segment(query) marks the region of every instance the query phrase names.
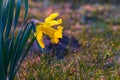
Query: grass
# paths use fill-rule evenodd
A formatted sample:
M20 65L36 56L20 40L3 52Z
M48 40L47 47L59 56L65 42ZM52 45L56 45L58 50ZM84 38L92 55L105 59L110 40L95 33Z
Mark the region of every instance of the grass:
M21 67L16 78L21 80L25 79L26 80L89 80L87 79L94 80L104 80L102 79L109 80L119 80L120 78L120 65L119 61L117 61L116 57L119 56L120 46L119 47L120 33L120 29L117 29L115 32L112 28L114 27L106 26L106 29L104 30L94 28L96 29L91 28L93 27L88 28L84 28L80 31L78 31L78 34L74 35L80 40L78 41L82 44L81 49L81 51L76 53L67 53L67 56L62 60L56 60L55 58L45 54L37 54L37 56L34 52L32 55L28 55L28 56Z
M74 10L73 11L72 13L66 12L65 13L61 15L63 19L64 32L67 33L68 33L69 36L74 35L77 40L78 38L78 40L81 45L79 52L73 53L71 51L67 51L66 55L63 60L58 60L52 56L40 53L30 53L25 60L17 74L15 80L119 80L120 78L120 40L120 35L119 20L117 20L114 22L106 22L104 19L103 21L104 17L103 15L101 20L100 18L100 21L97 21L93 24L88 25L84 24L80 25L80 21L79 16L80 13ZM35 10L38 11L34 14L30 13L28 17L29 18L31 18L33 16L41 19L46 16L46 10L43 9L45 11L41 12L39 10ZM28 2L33 6L30 6L30 10L33 10L34 6L37 3ZM58 10L56 9L55 11L55 9L53 7L53 12ZM39 8L41 5L36 8L40 9L42 8ZM79 28L76 27L78 24ZM62 12L62 10L58 11L61 12ZM116 23L115 25L113 24Z

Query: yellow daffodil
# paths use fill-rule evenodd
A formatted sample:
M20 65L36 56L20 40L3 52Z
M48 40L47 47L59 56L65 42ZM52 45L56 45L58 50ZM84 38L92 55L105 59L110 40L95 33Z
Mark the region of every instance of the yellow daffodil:
M61 39L62 37L62 30L63 28L60 24L62 23L62 19L54 20L57 16L58 18L58 13L54 13L50 15L50 16L46 18L44 22L37 23L39 24L36 26L36 32L34 34L38 42L42 49L43 48L45 47L43 40L43 33L47 35L51 38L51 43L55 43L54 44L58 43L60 37ZM57 29L51 27L56 25L60 25L57 27Z

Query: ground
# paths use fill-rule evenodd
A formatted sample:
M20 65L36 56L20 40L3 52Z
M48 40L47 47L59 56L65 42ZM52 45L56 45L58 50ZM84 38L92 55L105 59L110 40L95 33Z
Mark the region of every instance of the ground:
M71 8L72 4L70 3L61 3L51 4L46 6L39 2L32 2L32 0L30 0L29 3L28 20L32 18L39 19L37 20L43 21L45 17L47 17L50 13L57 12L58 12L63 19L63 23L64 31L63 33L68 35L69 39L73 36L77 39L80 45L79 50L76 52L72 52L70 49L71 46L69 44L67 49L66 54L63 59L56 59L56 57L46 54L41 53L38 48L38 52L36 54L34 51L29 53L16 76L16 79L21 80L89 80L87 79L94 80L119 80L120 78L120 52L120 25L119 10L117 9L119 6L112 5L108 4L103 5L99 4L89 5L88 4L84 5L80 5L75 9ZM20 18L19 23L22 22Z

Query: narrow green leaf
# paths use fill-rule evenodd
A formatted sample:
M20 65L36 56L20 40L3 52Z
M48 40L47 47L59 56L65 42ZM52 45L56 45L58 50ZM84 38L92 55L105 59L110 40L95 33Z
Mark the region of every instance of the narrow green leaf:
M13 73L11 72L12 70L12 66L14 65L15 59L18 53L21 43L21 41L27 28L27 25L22 32L22 27L20 30L15 40L14 47L12 51L13 55L12 53L11 62L10 69L11 67L10 71L11 69L10 73Z
M1 22L0 24L0 80L4 78L2 78L3 76L4 71L3 73L4 69L3 68L3 58L2 45L2 34L1 36L2 32L1 29L2 31L1 26Z
M16 57L17 53L17 51L19 48L19 44L21 40L20 37L21 37L22 29L21 27L21 29L18 33L17 38L16 36L15 42L13 46L14 46L11 53L12 53L10 59L9 57L10 63L10 68L9 75L9 79L12 79L14 77L11 77L13 70L13 68L12 68L14 65L14 61Z
M24 22L27 16L28 10L28 0L24 0L25 6L25 11L24 20Z
M22 38L21 44L20 47L19 53L21 53L23 49L24 48L29 36L32 29L31 26L31 24L29 24L28 23L27 28Z
M18 34L15 40L14 47L12 51L12 53L14 53L16 52L19 45L21 39L20 39L22 32L22 27ZM15 55L16 54L14 54L14 55Z
M14 68L15 68L19 60L23 50L24 49L26 44L28 40L28 38L32 29L30 26L29 22L26 26L26 27L23 32L22 36L20 40L19 46L18 46L14 56L12 57L13 59L11 61L12 64L10 66L10 72L9 79L12 80L14 76L13 75Z
M10 58L11 60L11 66L14 61L16 54L17 56L17 51L18 51L21 39L20 40L22 32L22 27L18 34L15 40L15 42L13 46L14 46L11 53L12 53Z
M3 53L4 63L4 67L5 71L4 69L5 77L6 79L8 67L9 60L9 57L11 53L8 53L9 49L8 51L9 47L8 49L9 46L7 46L11 44L10 43L11 40L10 39L6 41L4 39L3 42L2 46L3 48ZM6 44L7 44L7 45L6 46Z
M14 77L17 72L24 59L28 52L33 43L35 39L35 37L33 37L28 46L26 50L23 54L21 58L20 56L20 59L19 63L15 69L14 70L13 75Z
M8 20L8 21L6 29L6 40L9 36L9 32L10 34L12 24L14 12L14 8L15 0L10 0L9 11L8 15L9 13Z
M16 5L16 9L14 22L14 29L15 29L17 24L20 12L22 1L23 0L18 0Z
M31 25L32 24L28 25L27 24L27 28L22 38L20 47L18 53L20 53L16 56L19 57L24 49L27 42L30 34L32 30ZM18 58L16 58L17 60L18 62Z
M16 5L15 19L14 19L14 31L15 31L16 25L17 25L18 19L19 18L19 14L20 14L21 3L23 2L20 0L18 0ZM12 38L10 43L11 43L9 47L9 51L10 53L9 54L11 55L9 56L9 62L11 58L13 58L14 57L14 55L17 55L15 54L15 50L13 51L13 49L12 48L16 48L16 45L13 45L13 40L14 40L14 32L12 33ZM21 29L20 32L18 33L18 37L20 36L20 33L21 33ZM18 41L19 38L16 39L16 41ZM15 44L18 42L15 42ZM14 47L13 46L14 46ZM11 54L12 53L12 54ZM12 56L11 56L12 55Z
M0 22L2 19L2 12L3 4L3 0L0 0Z
M3 25L2 24L2 10L3 4L3 0L0 0L0 80L4 80L4 61L2 60L4 60L3 56L2 47L2 29Z
M8 15L9 10L10 0L4 0L3 6L4 4L3 11L2 18L3 28L2 32L3 30L2 34L4 32L7 21L8 17L9 13Z

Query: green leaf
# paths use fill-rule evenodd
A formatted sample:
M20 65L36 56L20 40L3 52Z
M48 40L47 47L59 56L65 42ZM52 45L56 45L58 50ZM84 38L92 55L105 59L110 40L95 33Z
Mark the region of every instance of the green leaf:
M24 20L24 22L27 16L28 10L28 0L24 0L25 6L25 11Z
M26 26L27 27L24 34L23 35L20 46L19 51L19 53L21 53L23 49L24 48L25 48L26 43L32 30L31 24L28 23Z
M28 46L26 50L23 54L21 58L20 59L19 63L15 69L14 68L13 76L15 76L15 75L20 67L20 66L22 63L29 50L33 43L36 38L34 37L33 37Z
M8 18L8 20L6 30L6 36L5 34L6 38L7 39L8 39L11 29L13 18L14 12L14 8L15 0L10 0L9 11L8 15L9 13Z
M0 0L0 23L2 20L2 12L3 4L3 0Z
M27 54L27 53L29 49L32 45L35 39L34 35L32 39L29 44L30 45L26 45L27 43L31 32L35 27L33 28L34 25L31 22L26 25L24 29L21 26L21 30L18 32L17 36L14 35L17 35L13 33L15 33L15 31L18 21L20 13L20 9L21 9L22 2L24 2L25 6L25 11L23 24L26 19L28 11L28 0L23 0L25 1L20 0L14 1L16 0L0 0L0 80L13 80L15 76L15 75L24 59ZM14 31L12 31L12 24L14 20L14 22L13 27ZM15 2L16 4L16 9L15 6ZM9 34L11 33L12 35Z
M3 53L2 53L2 35L1 36L2 32L1 32L2 29L1 29L1 27L0 27L0 80L3 80L3 77L4 77L4 66L3 66L4 65L4 61L3 60L5 60L3 59ZM1 24L1 23L0 23ZM1 26L1 25L0 26Z
M10 56L10 66L9 79L13 79L15 77L11 77L12 75L12 74L14 67L13 68L14 64L15 61L14 61L16 57L18 49L19 49L19 46L21 39L20 40L22 32L22 27L21 29L18 33L17 38L16 36L15 42L13 46L14 46L11 52L12 54Z
M14 29L15 29L17 24L20 12L22 1L23 0L18 0L16 5L16 9L14 22Z
M10 72L9 79L11 80L15 77L14 76L13 72L16 66L17 65L22 54L22 50L23 51L28 40L30 34L32 30L31 26L32 25L28 23L25 28L22 34L22 35L19 40L20 40L20 41L17 47L16 48L15 54L12 56L10 68Z
M2 20L2 9L3 5L1 4L3 4L3 0L0 0L0 80L4 80L4 62L2 48L2 27L3 29Z
M8 15L9 10L10 0L6 0L8 1L4 0L4 4L2 5L4 5L3 10L2 21L3 25L3 29L2 32L3 30L2 34L4 32L7 21L8 17L9 13Z

